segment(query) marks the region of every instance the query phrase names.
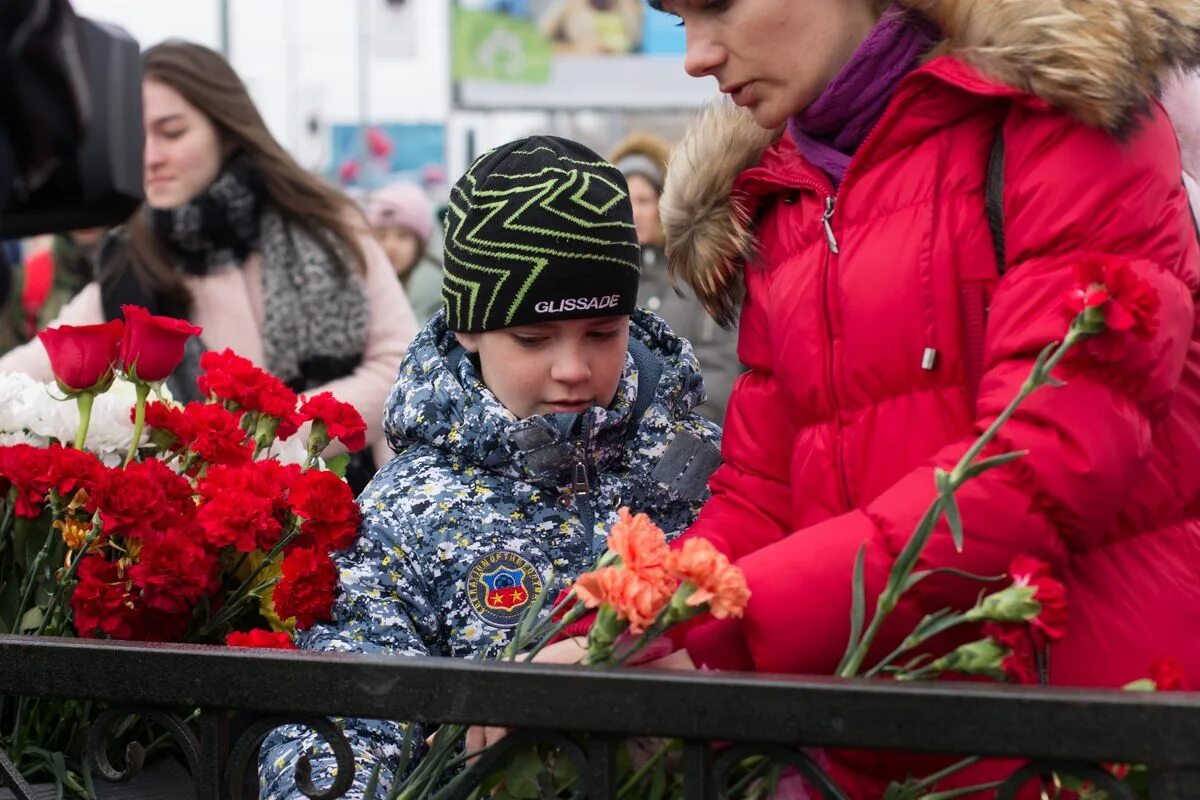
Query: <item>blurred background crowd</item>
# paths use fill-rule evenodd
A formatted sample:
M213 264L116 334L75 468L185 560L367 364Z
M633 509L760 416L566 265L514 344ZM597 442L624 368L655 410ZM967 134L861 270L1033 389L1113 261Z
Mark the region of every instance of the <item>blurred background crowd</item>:
M451 182L480 152L533 131L579 139L617 164L629 181L643 253L643 289L638 300L693 343L703 367L710 399L703 412L720 423L737 366L734 333L721 330L685 292L668 281L658 209L670 148L713 87L688 79L681 67L685 37L667 15L652 13L641 0L358 0L333 4L310 0L223 0L167 5L150 0L75 0L76 13L124 28L144 49L168 39L187 39L222 54L240 77L269 132L301 168L342 192L358 205L406 293L419 325L440 307L441 220ZM3 242L9 289L0 319L0 355L33 338L90 282L98 267L105 230L92 228Z

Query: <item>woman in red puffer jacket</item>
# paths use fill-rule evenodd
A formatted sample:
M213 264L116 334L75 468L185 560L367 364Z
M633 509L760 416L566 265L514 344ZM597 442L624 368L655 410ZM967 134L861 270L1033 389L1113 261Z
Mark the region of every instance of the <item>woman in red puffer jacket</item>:
M1066 585L1071 616L1065 637L1049 651L1049 683L1113 687L1146 675L1154 659L1177 657L1192 685L1200 685L1200 336L1196 317L1200 248L1183 184L1177 135L1152 92L1161 73L1200 61L1200 6L1190 0L1006 0L908 0L905 7L867 0L651 1L686 24L688 73L714 77L733 102L709 110L676 151L662 204L670 264L720 319L739 319L739 357L750 370L736 383L726 417L722 466L712 478L713 497L688 535L706 537L740 563L753 592L744 619L702 624L686 640L692 661L714 668L817 674L833 672L847 644L854 557L865 544L868 605L871 610L897 555L935 496L933 469L951 467L1019 390L1041 349L1067 332L1062 296L1075 284L1074 267L1086 254L1128 258L1159 298L1156 333L1148 341L1111 332L1055 372L1068 385L1035 393L1000 432L1004 450L1028 450L1027 457L968 483L957 496L967 534L960 554L944 526L935 533L916 568L952 567L978 574L1002 574L1018 553L1047 560ZM973 604L980 584L943 574L910 591L882 633L893 645L925 613ZM993 238L985 199L988 167L997 153L1000 218Z

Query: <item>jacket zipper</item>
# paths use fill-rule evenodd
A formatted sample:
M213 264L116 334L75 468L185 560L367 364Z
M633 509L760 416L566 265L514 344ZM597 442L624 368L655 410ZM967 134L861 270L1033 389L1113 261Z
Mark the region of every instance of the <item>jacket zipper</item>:
M590 433L585 427L580 443L579 457L573 465L571 484L569 491L584 530L591 543L590 548L594 558L606 547L606 541L601 541L596 535L595 528L596 516L589 477ZM581 417L580 424L584 424Z
M825 208L821 221L826 238L827 250L823 271L822 294L826 337L829 347L827 362L827 381L829 389L829 398L834 430L834 468L838 477L838 486L843 507L847 509L852 508L851 493L843 453L843 431L840 403L837 390L837 358L835 333L833 323L833 311L832 294L834 257L841 253L831 221L836 208L837 195L826 195Z

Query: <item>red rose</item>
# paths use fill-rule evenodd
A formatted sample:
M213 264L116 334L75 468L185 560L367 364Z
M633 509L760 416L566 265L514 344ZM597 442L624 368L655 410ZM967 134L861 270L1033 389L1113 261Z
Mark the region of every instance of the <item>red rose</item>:
M145 424L154 430L152 436L164 449L177 450L188 448L193 437L191 425L182 409L157 401L153 401L146 404ZM131 408L130 415L131 421L135 420L136 408Z
M25 444L0 447L0 477L8 481L17 491L14 511L17 517L34 518L40 516L45 506L45 499L50 487L48 476L49 462L49 450Z
M186 343L189 338L200 334L203 330L183 320L152 315L143 307L126 305L121 307L125 318L125 329L120 351L120 358L124 372L132 380L145 383L155 383L166 379L182 360Z
M295 650L298 649L288 634L283 632L275 632L259 629L254 629L247 632L231 632L226 636L225 645L233 647L244 647L264 649Z
M1035 587L1034 598L1041 607L1041 611L1029 622L1036 646L1040 647L1052 642L1057 642L1064 636L1067 618L1066 590L1062 583L1051 576L1049 564L1026 555L1019 555L1010 563L1009 574L1017 585Z
M345 549L352 544L357 534L360 516L353 492L346 482L333 473L319 470L309 470L301 475L292 487L288 500L293 513L304 520L300 534L295 541L299 547L315 547L325 552Z
M1024 625L1007 623L988 623L983 626L984 635L989 636L999 644L1009 649L1010 653L1006 656L1001 665L1006 677L1014 683L1035 685L1040 683L1040 676L1037 668L1035 652L1035 642L1029 631Z
M297 631L311 627L317 620L331 620L337 576L334 564L328 555L316 550L302 548L293 550L284 557L281 566L282 577L274 590L274 604L278 616L284 620L294 617Z
M71 594L74 627L81 638L94 638L101 633L116 639L134 639L139 630L137 598L130 594L128 584L121 575L116 564L108 561L101 555L94 554L83 557L77 572L78 583Z
M219 563L215 556L205 551L198 541L199 537L187 528L174 528L145 541L138 554L136 563L129 568L128 575L134 585L140 589L145 607L173 615L190 614L191 610L203 597L216 589Z
M323 392L310 399L306 399L300 409L300 422L311 420L315 423L323 423L330 439L339 439L349 451L361 450L366 444L365 438L366 425L358 411L350 404L336 400L331 392Z
M1121 332L1129 331L1141 338L1151 338L1157 330L1160 299L1150 284L1139 276L1138 270L1154 268L1148 261L1137 261L1101 254L1090 254L1082 258L1075 266L1076 285L1063 297L1066 310L1072 315L1087 314L1093 325L1100 324L1095 333L1105 328Z
M249 462L253 456L253 443L248 439L249 434L240 427L241 412L231 412L219 405L192 402L185 407L184 412L191 438L188 444L189 449L209 464L231 464Z
M120 346L124 332L124 325L119 319L104 324L81 326L59 326L41 331L38 335L48 355L53 373L64 392L75 393L88 391L101 392L108 388L114 377L114 367L120 354Z
M1190 689L1181 664L1176 658L1164 658L1154 661L1150 669L1150 676L1154 682L1157 690L1162 691L1186 691Z

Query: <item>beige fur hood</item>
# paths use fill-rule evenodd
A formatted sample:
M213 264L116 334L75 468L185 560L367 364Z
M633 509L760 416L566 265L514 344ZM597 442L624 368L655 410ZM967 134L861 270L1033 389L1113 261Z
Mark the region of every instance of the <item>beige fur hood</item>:
M1200 65L1200 0L900 0L934 20L947 37L937 52L955 54L995 80L1038 96L1087 123L1117 132L1127 127L1172 68ZM740 294L740 266L755 247L747 221L730 202L730 187L739 172L757 163L763 151L780 134L759 129L747 113L722 100L706 109L673 153L661 207L671 272L691 285L712 315L724 325L735 321Z

